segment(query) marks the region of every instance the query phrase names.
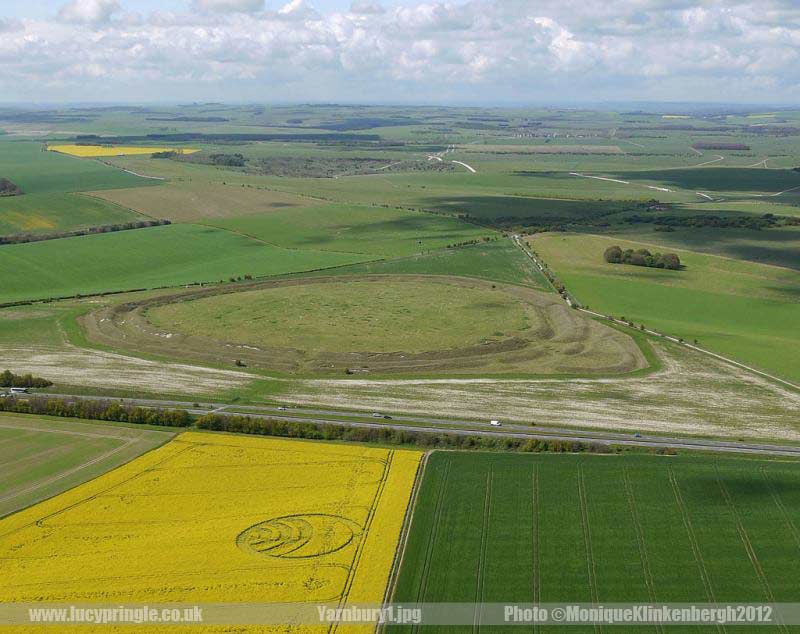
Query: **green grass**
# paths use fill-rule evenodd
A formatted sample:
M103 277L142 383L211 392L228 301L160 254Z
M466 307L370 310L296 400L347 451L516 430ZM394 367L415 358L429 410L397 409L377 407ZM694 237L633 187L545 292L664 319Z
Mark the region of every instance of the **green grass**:
M618 177L624 180L637 181L641 180L662 183L668 186L701 191L775 193L800 186L800 173L790 170L718 167L704 167L692 169L648 170L617 173ZM710 154L717 154L717 151L709 151ZM725 155L724 150L718 153Z
M793 601L797 591L796 558L800 495L800 464L795 462L698 456L670 458L632 454L616 456L576 455L536 455L436 452L431 455L425 471L396 588L394 602L530 603L535 602L623 602L646 603L677 602L750 602ZM669 627L670 632L716 632L716 627ZM603 632L656 631L652 628L603 627ZM475 632L471 625L447 628L449 632ZM537 627L540 632L559 632L563 626ZM482 625L480 632L512 630ZM420 631L441 631L434 627L421 627ZM752 548L754 560L749 560L747 548ZM412 632L412 627L390 629ZM578 631L592 632L591 625Z
M207 184L201 182L187 183L168 183L158 187L139 187L127 189L118 189L95 192L95 196L130 209L153 218L165 218L175 222L195 222L207 218L226 218L254 214L270 213L280 209L309 206L315 202L311 199L273 191L258 187L237 185Z
M42 143L19 141L0 141L0 177L8 178L20 187L25 194L64 192L64 193L151 185L157 181L147 180L108 166L96 160L82 159L52 152L42 151Z
M121 207L98 199L76 194L31 194L20 196L0 198L0 235L19 234L44 234L61 232L84 228L143 220L142 216L131 212Z
M4 414L0 415L0 509L0 517L62 492L112 469L169 440L174 434L169 431L156 431L102 423L88 423L71 420Z
M685 249L742 260L796 269L800 269L800 226L792 226L760 230L749 229L679 228L670 232L653 232L653 225L633 224L629 226L616 226L611 229L614 233L631 240L645 242L657 242L669 248L678 249Z
M552 290L545 278L523 253L508 240L499 240L451 249L447 249L396 259L356 264L337 268L327 272L312 273L303 275L317 275L400 274L419 274L475 277L495 281L536 287L545 290Z
M493 234L492 230L479 228L454 218L419 212L373 206L337 205L324 205L300 209L286 209L264 214L231 219L208 221L209 224L254 237L285 248L322 250L397 257L442 248L450 244L462 242Z
M623 248L645 246L656 249L652 244L632 243L618 238L567 234L542 234L532 239L533 246L580 302L601 313L621 316L655 329L690 341L697 339L703 347L792 380L800 380L800 361L796 352L800 343L800 302L800 282L795 271L684 251L678 251L686 270L670 271L604 263L602 255L607 245L620 244Z
M475 345L529 327L523 304L513 297L487 288L466 288L441 281L401 281L388 279L376 281L343 281L339 283L304 284L215 296L151 308L147 317L158 327L193 335L215 338L223 333L226 340L251 346L292 348L310 352L390 352L399 350L416 353Z
M358 256L314 251L288 250L268 245L253 239L215 228L192 225L173 225L136 230L0 247L0 302L4 302L184 284L194 282L211 282L247 274L255 276L275 275L351 263L365 258Z

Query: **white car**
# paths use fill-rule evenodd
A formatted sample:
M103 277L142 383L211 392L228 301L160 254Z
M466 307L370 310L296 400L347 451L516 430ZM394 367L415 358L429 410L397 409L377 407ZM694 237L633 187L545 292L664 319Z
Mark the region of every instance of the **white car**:
M491 426L499 427L501 425L500 421L496 420L491 420L490 423Z
M377 418L383 418L383 415L377 412L373 412L371 415L372 417Z

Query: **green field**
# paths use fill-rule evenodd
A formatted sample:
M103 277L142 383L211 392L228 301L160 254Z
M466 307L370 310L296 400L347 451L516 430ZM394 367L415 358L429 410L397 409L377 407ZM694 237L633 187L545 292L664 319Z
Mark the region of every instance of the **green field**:
M96 160L76 158L52 152L44 151L42 143L22 141L0 141L0 177L9 179L18 185L25 194L62 192L76 192L127 187L138 187L150 185L156 182L144 179L103 164Z
M30 194L19 196L0 198L0 235L19 234L45 234L143 220L143 217L119 206L94 198L78 194L57 194Z
M160 328L209 337L224 335L227 340L258 347L286 347L312 352L390 352L399 350L416 353L475 345L531 327L523 305L511 296L488 288L466 288L441 281L404 281L389 278L376 281L345 281L334 283L296 285L217 296L156 307L148 311L148 319Z
M213 184L200 182L191 184L181 183L171 183L157 187L139 187L127 189L117 189L94 192L95 196L130 209L150 217L159 219L164 218L177 222L193 222L208 218L227 218L255 214L266 214L287 208L306 207L315 203L313 199L305 198L252 186Z
M678 252L685 267L681 272L604 263L603 251L613 243L628 248L649 247L651 251L664 249L650 244L632 243L618 238L567 234L541 234L531 239L531 244L580 302L601 313L622 316L639 324L691 341L697 339L701 346L795 381L800 379L800 365L796 351L800 342L800 302L800 282L796 271L685 251Z
M363 263L340 267L332 271L303 274L310 275L408 274L442 275L476 277L494 281L537 287L548 292L551 288L542 274L520 250L509 240L499 239L494 241L450 249L441 250L401 258Z
M232 276L255 276L274 275L352 263L366 258L362 256L327 252L283 249L237 234L210 227L175 225L0 247L0 302L4 302L165 286L173 286L195 282L216 282Z
M337 205L322 205L300 209L283 209L270 213L208 222L215 226L256 238L281 247L293 249L310 249L396 257L437 249L494 234L493 230L480 228L450 217L440 216L419 212L373 206Z
M0 415L0 517L62 492L114 468L168 441L174 432L100 423L4 414Z
M776 193L794 188L800 188L800 173L790 170L733 168L721 167L704 167L696 169L647 170L622 172L617 175L622 180L657 182L668 186L692 190L744 193Z
M723 457L690 457L566 455L504 455L434 452L425 469L394 597L395 602L579 603L746 602L795 601L799 588L795 565L800 517L800 463ZM513 629L469 626L447 628L448 632L509 631ZM602 627L602 632L659 631L654 628ZM717 632L715 627L667 628L669 632ZM562 632L563 626L537 627L540 632ZM568 631L597 632L590 626ZM421 627L422 631L441 631L434 627ZM410 626L396 631L418 631ZM779 631L765 626L758 631Z
M731 258L795 269L800 269L800 226L790 226L764 230L750 229L679 228L669 232L654 232L651 225L639 225L635 224L628 227L615 227L613 232L621 237L638 242L657 242L667 248L688 250Z

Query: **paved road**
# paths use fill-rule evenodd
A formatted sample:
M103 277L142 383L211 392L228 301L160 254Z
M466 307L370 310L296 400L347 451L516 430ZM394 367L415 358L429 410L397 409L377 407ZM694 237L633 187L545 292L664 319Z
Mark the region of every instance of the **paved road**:
M240 415L264 419L274 419L326 425L344 425L357 428L390 429L491 437L571 441L651 448L666 448L733 453L800 457L800 446L767 444L740 441L629 434L596 430L582 430L565 428L539 427L515 423L505 423L500 427L494 427L487 420L446 419L407 415L393 415L391 419L361 420L341 420L337 417L370 418L370 413L365 411L268 406L248 406L209 402L197 403L169 400L139 399L114 399L126 404L136 406L184 409L191 414L201 415L213 412L220 415ZM55 394L46 394L55 397L91 400L105 397Z

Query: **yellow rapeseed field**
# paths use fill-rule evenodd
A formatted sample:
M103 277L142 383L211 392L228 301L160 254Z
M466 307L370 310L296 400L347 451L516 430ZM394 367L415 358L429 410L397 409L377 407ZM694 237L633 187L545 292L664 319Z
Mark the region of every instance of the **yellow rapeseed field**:
M199 149L155 147L115 146L89 145L81 145L66 144L62 145L54 145L48 146L47 150L79 157L112 157L130 155L147 155L159 152L175 152L181 154L191 154L199 151Z
M101 477L0 521L0 603L68 603L146 604L173 602L189 603L264 603L279 602L378 603L383 600L421 453L412 451L194 432L187 432L161 447ZM76 627L73 631L176 631L167 627ZM286 628L208 626L190 631L286 631ZM19 626L13 631L37 631Z

